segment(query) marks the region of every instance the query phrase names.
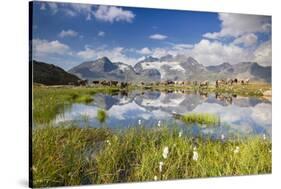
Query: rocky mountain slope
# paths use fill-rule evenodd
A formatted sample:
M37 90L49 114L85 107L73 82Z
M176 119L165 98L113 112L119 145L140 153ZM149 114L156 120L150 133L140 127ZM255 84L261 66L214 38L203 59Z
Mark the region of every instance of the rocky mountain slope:
M43 62L39 62L35 60L32 62L33 70L33 82L47 85L65 85L70 83L71 82L75 82L80 79L75 75L69 73L65 71L61 68L52 64L45 63Z

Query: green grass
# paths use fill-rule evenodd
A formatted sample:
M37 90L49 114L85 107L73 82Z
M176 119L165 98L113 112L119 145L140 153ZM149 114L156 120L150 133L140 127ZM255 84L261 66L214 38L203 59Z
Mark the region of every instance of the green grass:
M257 174L271 173L271 141L258 136L254 136L243 139L235 139L226 141L189 137L184 135L180 137L176 128L172 130L168 127L156 128L145 128L137 127L126 130L122 133L116 132L115 133L105 128L100 129L67 127L62 125L59 127L49 127L38 128L33 131L33 148L32 152L33 164L32 168L34 185L36 187L81 185L79 184L99 184L124 182L147 181L153 180L155 176L160 180L222 176ZM169 149L168 157L165 160L162 154L165 147ZM193 153L195 145L197 149L198 157L197 161L193 159ZM159 169L159 162L163 162L162 173ZM239 153L233 152L239 146Z
M210 125L215 125L219 123L220 121L219 117L217 115L208 113L188 113L186 114L181 116L180 119L181 120L185 123L189 124L194 123Z
M259 97L263 96L263 93L268 90L271 90L271 84L265 83L251 83L244 85L240 84L226 85L220 85L217 89L215 85L216 84L211 84L206 88L200 88L199 86L195 86L191 84L189 85L158 85L138 86L144 89L145 87L149 87L149 89L154 90L164 91L171 90L183 90L188 92L199 91L216 93L223 94L233 94L243 96L255 96ZM137 88L135 87L130 87L133 88Z
M271 173L271 139L264 140L258 136L252 136L245 138L236 138L224 141L208 139L201 137L194 138L183 135L179 138L179 129L174 124L157 128L133 127L122 132L114 132L106 127L100 128L88 128L87 119L85 115L85 129L74 125L66 125L62 124L54 126L50 122L57 114L62 112L73 103L88 103L96 99L92 98L95 93L100 92L111 94L119 90L118 88L104 87L58 87L34 86L33 91L33 114L34 122L38 127L32 127L32 168L34 187L65 186L88 184L97 184L122 182L151 181L156 176L158 180L190 178L217 176L245 175ZM187 114L180 118L188 124L195 123L211 125L216 124L219 119L216 115L208 114ZM209 91L218 90L229 93L240 89L246 95L253 94L247 92L258 90L260 86L247 85L244 89L228 88L215 89L210 86ZM99 110L97 116L101 123L105 122L107 116L105 110ZM193 147L197 145L198 161L193 160ZM162 154L165 147L169 149L168 159L164 159ZM163 162L162 172L159 171L159 162ZM240 149L238 153L234 153L237 145ZM268 88L264 85L263 90Z
M106 121L107 115L105 110L100 109L100 110L97 111L97 118L96 116L97 120L101 123L104 123Z
M263 93L268 90L271 90L271 85L266 83L252 83L244 85L239 84L235 84L231 86L229 85L221 85L221 86L217 88L214 86L212 86L208 89L210 92L221 93L219 94L223 93L234 94L242 96L256 96L258 97L263 96Z
M90 95L86 95L88 94L80 96L75 99L75 102L82 103L89 103L93 101L93 97Z
M33 86L33 119L36 124L44 124L49 122L54 119L57 114L61 113L73 103L89 103L94 100L93 95L99 92L109 93L110 94L119 90L118 88L105 87L101 88L102 87L96 88L76 87L70 88L72 87L43 87Z

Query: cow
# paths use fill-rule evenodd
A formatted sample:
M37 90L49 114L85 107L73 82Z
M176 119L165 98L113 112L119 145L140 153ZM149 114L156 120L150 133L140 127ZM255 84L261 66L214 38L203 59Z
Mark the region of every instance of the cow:
M202 82L200 82L199 87L208 87L209 83L209 82L210 81L206 80Z
M100 83L105 86L109 86L110 84L110 82L105 80L101 81Z
M175 82L171 80L167 80L165 83L165 85L168 85L175 84Z
M128 83L126 82L121 82L120 85L121 88L125 88L128 87Z
M238 79L236 77L233 81L233 83L237 84L238 83Z
M224 80L216 80L216 88L217 88L221 85L227 84L228 83Z
M199 91L199 95L205 98L209 97L208 96L208 93L206 92Z
M178 85L183 85L185 83L182 81L175 81L175 84Z
M227 79L226 84L228 84L232 85L233 83L233 79Z
M88 80L78 80L77 83L79 86L86 86L88 84Z
M228 104L232 104L233 102L233 97L232 96L228 96L216 93L215 98L218 100Z
M117 86L118 85L118 81L110 81L110 86Z
M101 82L98 80L94 80L93 79L92 84L97 85Z

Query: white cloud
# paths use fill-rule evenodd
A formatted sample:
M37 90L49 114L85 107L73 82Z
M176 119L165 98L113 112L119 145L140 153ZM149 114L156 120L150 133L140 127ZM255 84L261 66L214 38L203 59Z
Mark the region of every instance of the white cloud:
M92 7L92 5L85 4L71 3L70 4L66 4L68 5L62 9L67 15L72 16L78 16L76 15L81 14L86 16L86 20L91 20L91 14L93 14Z
M105 56L109 58L112 62L121 62L125 63L129 65L133 65L138 61L136 60L138 59L127 56L125 52L126 51L124 48L120 47L116 47L111 49L101 48L94 49L86 46L84 50L83 51L79 51L77 54L79 57L85 60L92 60L100 58Z
M144 55L149 55L153 52L147 47L145 47L139 50L137 50L137 53Z
M105 32L103 31L99 31L98 34L98 36L102 37L105 36Z
M163 40L167 38L167 36L162 34L154 34L149 36L150 39L159 40Z
M194 45L190 44L175 44L171 43L171 46L167 47L163 47L161 48L159 47L155 48L151 48L145 47L141 49L137 50L135 50L138 54L145 55L151 55L151 56L159 58L168 54L176 56L176 55L181 54L190 54L190 52L192 49Z
M112 6L106 6L100 5L97 10L93 13L96 19L98 19L98 20L112 23L116 21L117 22L119 21L132 22L135 16L131 11L125 10L124 10L121 8L116 7Z
M236 45L242 44L246 47L248 47L256 44L258 39L258 38L255 34L251 33L247 34L241 36L237 38L233 41L233 44L238 44Z
M269 32L271 29L271 22L270 17L266 16L250 15L243 14L223 13L219 13L219 19L222 23L221 24L221 29L219 32L207 33L204 34L203 37L212 39L216 39L224 37L237 37L244 34L248 33L265 32Z
M71 29L67 30L63 30L59 33L59 37L63 38L66 37L76 37L78 34L79 33L73 30L69 30Z
M199 43L195 44L193 49L191 50L190 55L200 62L201 63L205 65L215 65L220 64L224 62L228 62L232 64L238 63L244 61L251 61L253 57L249 51L245 49L232 44L224 44L220 42L216 41L212 42L206 39L202 39Z
M85 15L86 19L87 20L91 20L91 16L93 15L92 5L83 4L73 3L57 3L49 2L51 3L47 3L50 10L51 10L52 14L56 14L59 11L63 13L67 16L74 17L78 15Z
M255 50L254 54L255 58L254 56L254 61L255 61L261 65L266 66L271 66L272 64L272 47L271 40L269 40L259 45L257 49Z
M190 49L194 47L194 45L192 44L173 44L173 49L178 50Z
M40 56L44 56L52 54L62 55L70 53L70 48L69 46L58 41L59 40L50 41L38 39L34 39L32 42L33 52L36 57Z
M47 3L52 13L52 14L56 14L58 11L59 10L58 7L57 3L50 2L48 3Z

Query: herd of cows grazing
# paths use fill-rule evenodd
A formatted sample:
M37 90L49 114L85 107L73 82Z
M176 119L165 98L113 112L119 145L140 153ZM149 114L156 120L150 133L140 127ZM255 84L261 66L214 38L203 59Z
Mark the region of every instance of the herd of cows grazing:
M202 81L176 81L168 80L166 81L148 82L141 82L136 85L147 86L167 86L172 85L181 86L190 85L197 86L201 88L206 88L208 87L210 83L208 80ZM109 86L124 88L128 87L128 86L133 83L128 82L109 80L95 80L91 81L87 80L79 80L76 82L70 82L69 85L78 86L92 86L96 85ZM214 84L215 84L216 88L223 86L238 84L243 84L241 85L249 84L249 79L239 79L235 78L233 79L226 79L216 80Z

